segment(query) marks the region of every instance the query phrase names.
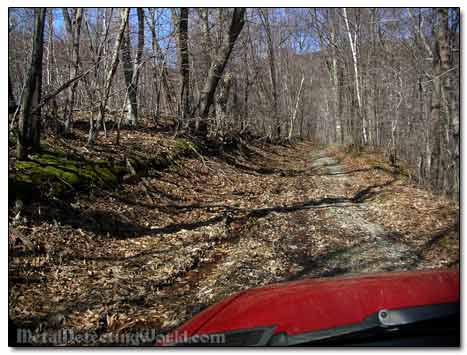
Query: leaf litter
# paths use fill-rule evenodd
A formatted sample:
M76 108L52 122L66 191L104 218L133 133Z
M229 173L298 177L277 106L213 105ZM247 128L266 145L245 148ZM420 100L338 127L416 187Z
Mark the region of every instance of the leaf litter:
M174 329L203 308L235 292L270 283L304 278L377 271L419 269L459 266L458 205L412 184L409 179L398 175L386 167L383 159L375 154L349 155L334 147L323 148L308 142L284 146L245 144L242 150L212 156L184 158L166 170L150 172L145 184L140 180L123 184L115 191L93 191L88 194L78 194L72 202L54 201L33 202L21 211L22 220L12 207L9 215L9 317L19 326L31 327L36 335L58 327L74 328L77 333L93 332L99 336L88 345L104 344L111 334L153 329L160 334ZM128 139L133 146L149 139L143 134L138 137L122 134L124 145ZM170 138L158 137L157 145L171 147Z

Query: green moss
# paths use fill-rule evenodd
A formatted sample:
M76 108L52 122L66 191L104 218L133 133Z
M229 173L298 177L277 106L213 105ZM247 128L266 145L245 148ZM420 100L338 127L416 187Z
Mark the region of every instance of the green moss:
M74 192L82 190L87 190L94 187L105 188L115 188L128 171L126 161L111 162L104 160L91 161L79 156L71 155L61 151L55 151L50 147L44 146L42 152L32 155L28 161L16 161L16 175L9 180L9 185L12 195L20 195L26 199L34 191L42 195L60 196L68 192ZM163 153L156 156L146 156L142 153L133 152L128 160L138 175L144 175L151 169L159 169L166 168L172 165L173 161L183 155L190 154L197 146L185 139L178 139L175 147L170 153Z
M14 189L16 193L19 188L24 189L26 185L30 186L25 190L36 189L42 194L59 196L68 191L86 190L92 187L111 188L116 187L118 183L120 174L123 172L121 165L115 172L110 164L104 161L90 161L73 157L67 157L59 153L56 155L52 152L43 152L45 153L32 155L30 161L17 161L16 166L15 182L10 182L10 188Z
M53 165L43 165L34 161L18 161L16 164L16 180L22 182L30 183L39 185L46 182L52 182L60 184L60 182L69 187L75 186L79 184L80 179L77 173L63 169Z
M118 183L118 177L115 172L106 166L101 165L103 164L98 164L94 166L94 168L95 176L101 179L106 185L115 187Z
M187 153L194 150L196 151L200 150L201 147L200 147L196 144L193 142L183 138L177 138L175 144L175 149L174 153L177 154L183 153Z
M125 163L121 162L114 164L113 169L114 172L118 179L127 173L127 168Z

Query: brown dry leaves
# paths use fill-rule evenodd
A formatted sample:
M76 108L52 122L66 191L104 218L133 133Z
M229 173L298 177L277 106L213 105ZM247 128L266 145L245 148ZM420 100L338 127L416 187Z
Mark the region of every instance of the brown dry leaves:
M393 180L393 176L381 170L371 168L375 162L367 157L355 158L342 154L334 148L319 151L321 155L337 156L344 172L350 172L344 180L309 167L318 148L309 142L286 147L250 146L249 154L227 153L221 157L204 157L204 161L197 159L184 159L166 170L147 177L151 190L146 191L141 182L123 185L114 193L102 192L79 196L66 210L61 204L32 203L24 213L28 220L14 220L16 212L11 210L9 282L10 302L10 317L19 324L30 325L39 332L58 325L84 331L98 331L103 342L108 333L152 328L165 333L190 318L196 304L208 305L234 292L255 286L299 277L313 271L313 260L334 251L354 247L362 237L350 226L344 227L338 212L331 214L324 208L279 209L329 197L349 198L370 185L383 185ZM413 186L401 179L389 185L376 188L376 195L365 201L359 211L367 220L399 233L400 239L418 249L435 233L455 223L458 212L457 205ZM454 231L438 239L425 251L419 267L443 266L458 260L458 237ZM162 135L122 132L122 145L129 149L134 147L147 153L170 147L173 141ZM33 242L33 251L13 235L19 230ZM112 139L108 138L101 145L112 151ZM260 208L273 208L259 213Z

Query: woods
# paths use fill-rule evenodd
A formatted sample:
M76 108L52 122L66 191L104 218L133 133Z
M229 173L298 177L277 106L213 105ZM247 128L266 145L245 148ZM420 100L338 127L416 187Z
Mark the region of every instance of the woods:
M399 272L459 267L460 117L460 64L461 21L460 8L8 8L8 128L9 178L8 211L9 327L30 334L27 345L154 345L154 339L136 339L134 344L116 336L137 335L148 329L166 335L203 309L240 291L274 283L353 274ZM77 337L43 342L48 333L68 328Z
M9 106L14 107L14 97L21 97L18 142L18 157L25 158L25 147L38 147L37 138L28 138L39 133L41 120L47 120L47 125L60 125L65 136L71 130L74 112L90 112L89 144L93 144L100 129L106 130L106 120L120 121L111 113L124 111L123 125L138 125L138 117L152 117L155 125L161 117L174 118L181 132L194 127L196 132L218 137L246 132L278 141L311 138L321 142L350 145L357 149L367 146L380 147L390 156L409 162L417 181L431 186L438 191L454 196L458 193L459 127L459 12L455 9L325 9L148 9L140 8L117 11L110 9L63 9L52 9L38 18L36 25L21 22L31 9L10 9L10 70L15 85L9 85ZM40 97L52 93L62 83L86 71L85 75L49 100L44 106L47 118L39 112L31 116L29 112ZM31 58L26 56L27 51L18 52L21 47L33 49ZM29 63L30 70L26 73L20 63ZM45 45L41 40L44 25L46 29ZM42 59L43 46L48 54Z

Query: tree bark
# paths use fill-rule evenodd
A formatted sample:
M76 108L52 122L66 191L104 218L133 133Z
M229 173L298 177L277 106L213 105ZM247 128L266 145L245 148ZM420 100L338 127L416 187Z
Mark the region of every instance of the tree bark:
M71 60L70 78L74 77L78 74L80 59L80 40L82 16L83 8L76 8L75 11L73 22L71 20L67 9L63 7L62 11L65 21L66 27L72 43ZM75 100L75 95L78 82L76 82L70 86L68 93L67 101L65 105L64 118L64 133L66 134L70 131L72 123L72 117Z
M207 72L209 69L211 62L211 53L214 49L212 42L211 37L209 22L209 8L198 8L198 14L202 21L203 41L203 45L204 65L207 65L203 69Z
M352 58L354 73L354 77L356 96L358 107L357 113L358 119L357 128L361 126L362 130L362 138L363 144L367 144L367 134L365 124L363 121L362 102L359 80L359 72L358 68L359 66L357 54L356 37L354 41L350 27L348 18L346 8L343 8L343 15L351 48ZM359 144L361 139L354 143ZM357 129L358 133L359 129Z
M32 107L38 104L41 100L42 72L43 44L44 25L46 12L46 8L34 8L35 15L33 39L31 57L31 61L26 81L25 91L22 100L22 112L19 119L19 123L17 141L17 159L20 160L26 159L29 153L35 152L40 149L40 130L41 110L32 112Z
M288 140L291 140L293 132L294 125L296 118L300 101L301 94L303 83L305 78L303 75L302 77L296 99L295 107L291 119L288 135Z
M432 129L431 129L433 137L433 145L431 151L431 165L430 178L436 189L439 189L441 178L441 139L443 132L442 126L441 95L441 80L440 76L441 72L440 47L442 39L440 20L440 15L435 19L436 24L433 28L433 33L435 40L433 54L433 87L431 101L431 107L430 112Z
M331 21L330 37L331 41L331 65L330 74L332 86L333 100L333 110L335 117L335 121L336 141L342 143L343 143L343 129L338 107L339 107L339 101L338 88L339 84L338 77L338 70L336 44L336 38L337 28L335 16L335 9L331 9L332 12L330 13Z
M123 67L126 89L126 94L127 116L125 120L126 124L133 126L136 124L137 118L137 104L135 76L135 68L132 62L131 53L130 24L127 24L124 33L122 40L120 54Z
M276 66L274 46L269 18L268 9L260 9L259 11L262 22L266 32L267 45L268 49L268 54L270 74L270 79L272 88L273 104L273 122L275 122L275 134L277 139L280 139L281 135L281 125L280 118L278 110L278 102L277 83Z
M149 28L151 32L152 47L154 58L153 77L157 88L156 96L160 98L161 85L157 82L160 81L164 89L163 91L165 95L166 104L170 112L175 112L174 103L174 99L175 95L173 89L170 85L168 81L168 72L166 64L165 65L166 60L158 41L158 37L156 31L155 14L153 9L149 9L151 16L151 21L147 21ZM156 122L159 118L160 112L160 106L159 101L156 108ZM157 63L160 67L158 75Z
M135 66L134 71L135 78L134 79L136 90L138 90L140 71L141 73L141 67L142 59L144 51L145 38L144 31L144 16L145 18L143 8L137 8L138 28L138 41L135 61L134 66ZM137 106L139 109L139 101Z
M96 128L91 125L88 141L88 144L92 145L95 141L96 136L101 124L104 124L104 119L106 107L109 98L111 85L118 65L119 59L119 53L123 39L128 20L129 14L129 8L121 9L121 19L119 28L117 36L115 40L114 47L111 58L111 63L107 73L106 78L104 85L103 95L99 104L99 110L97 122Z
M244 8L235 8L233 14L230 26L229 31L225 33L223 43L217 56L213 60L203 89L201 93L200 102L200 114L201 118L205 119L208 117L210 108L213 103L214 95L219 81L223 74L224 70L234 46L235 43L245 23L244 17L246 9ZM205 120L198 126L201 132L207 133L207 124Z
M17 105L15 97L13 93L13 90L11 82L10 74L8 71L8 113L11 114L15 112L17 107Z
M452 195L457 193L457 182L455 176L458 171L459 163L458 164L459 153L458 149L459 141L459 125L458 118L453 107L454 100L451 79L452 72L450 43L449 16L448 8L438 8L439 26L438 37L439 47L440 67L442 78L442 97L444 104L446 116L447 142L450 155L448 164L455 169L455 174L449 174L448 182L447 193Z
M47 15L48 19L48 32L47 55L47 83L48 93L52 88L55 81L55 72L54 72L56 64L53 41L54 34L53 21L54 20L53 15L53 9L48 9ZM55 97L51 101L51 114L54 119L57 115L58 107Z
M188 119L190 115L190 69L189 64L188 41L188 28L189 8L180 8L180 14L178 24L178 35L180 66L180 70L181 84L179 97L180 107L180 118L184 125L186 125L186 119Z
M227 112L227 105L231 86L233 77L230 73L224 74L223 80L220 80L218 93L216 101L216 125L215 134L219 134L222 136L224 135L224 131L225 119Z

